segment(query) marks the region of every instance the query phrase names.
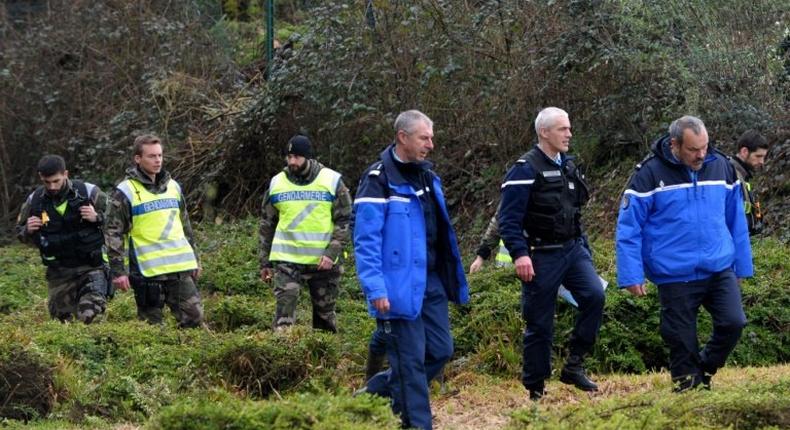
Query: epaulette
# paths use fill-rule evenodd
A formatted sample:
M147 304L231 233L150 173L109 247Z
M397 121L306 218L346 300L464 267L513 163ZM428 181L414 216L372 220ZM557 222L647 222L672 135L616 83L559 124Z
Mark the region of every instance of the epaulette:
M643 165L649 160L655 157L655 152L654 154L651 150L648 155L643 158L640 162L636 164L635 169L636 171L640 170Z
M381 174L381 170L383 166L383 162L380 162L373 167L372 167L370 171L368 172L368 176L378 176Z
M522 164L527 162L527 159L529 152L525 153L516 161L516 163L520 163Z

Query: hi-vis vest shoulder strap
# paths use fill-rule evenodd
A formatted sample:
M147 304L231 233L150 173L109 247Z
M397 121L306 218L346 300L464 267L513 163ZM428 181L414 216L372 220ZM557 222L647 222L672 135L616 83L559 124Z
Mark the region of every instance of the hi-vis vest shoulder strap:
M505 246L504 242L500 239L497 253L495 259L495 265L498 267L503 267L512 266L513 262L509 252Z
M120 183L117 187L127 198L130 203L132 216L129 238L130 247L133 251L142 276L148 277L197 269L197 261L193 250L184 233L181 221L179 203L181 199L181 189L175 181L169 180L165 193L157 194L151 193L139 182L133 179L128 179Z
M271 179L269 199L279 213L279 220L272 243L269 260L278 261L302 264L318 264L331 239L334 228L334 222L332 218L332 206L341 174L323 167L313 182L305 185L298 185L291 182L283 171Z

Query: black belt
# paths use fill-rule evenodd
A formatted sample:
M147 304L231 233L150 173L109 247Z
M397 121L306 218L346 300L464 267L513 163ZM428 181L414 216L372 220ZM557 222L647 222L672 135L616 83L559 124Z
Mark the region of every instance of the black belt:
M529 247L530 251L555 250L562 249L574 243L580 237L576 237L562 241L554 241L536 240L536 243Z

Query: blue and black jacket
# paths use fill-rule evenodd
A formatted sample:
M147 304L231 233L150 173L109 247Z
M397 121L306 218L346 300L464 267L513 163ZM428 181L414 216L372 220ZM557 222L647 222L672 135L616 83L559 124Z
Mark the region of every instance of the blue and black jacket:
M439 178L431 171L431 189L416 190L400 173L392 156L393 144L380 153L380 160L369 167L363 175L354 202L354 243L357 272L364 293L368 301L369 314L379 319L399 319L414 320L420 316L426 287L428 267L428 252L426 242L426 224L420 196L427 192L433 192L438 208L435 270L442 282L449 300L460 304L469 303L469 292L455 234L452 228ZM370 302L385 297L390 301L390 312L381 315Z
M643 283L645 276L658 285L669 283L693 281L707 278L718 272L731 268L739 279L753 276L752 259L748 231L743 209L741 186L732 167L725 156L711 146L700 170L694 171L676 159L670 149L670 137L666 135L657 140L652 147L653 155L638 165L623 195L616 231L616 244L618 284L622 288Z

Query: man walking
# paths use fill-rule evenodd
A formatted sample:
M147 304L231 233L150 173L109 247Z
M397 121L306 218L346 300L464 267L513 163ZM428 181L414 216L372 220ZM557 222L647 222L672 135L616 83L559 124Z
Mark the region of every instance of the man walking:
M636 296L646 295L645 276L657 285L661 309L660 333L669 350L671 376L677 392L700 386L709 388L712 375L723 365L739 339L746 320L742 305L738 279L752 276L753 271L750 245L740 186L734 171L724 155L710 147L708 134L703 121L693 116L682 116L670 125L668 134L661 137L653 144L651 157L639 164L624 193L617 224L616 243L618 284ZM709 312L713 320L713 333L703 349L699 349L696 323L700 305Z
M390 368L373 376L364 388L367 392L391 398L393 410L400 417L405 428L431 429L433 425L427 383L440 373L454 350L449 324L448 300L461 304L469 302L469 294L455 234L451 224L439 178L425 159L433 148L433 122L422 112L411 110L400 114L395 121L395 141L380 154L380 159L368 168L362 178L355 200L354 243L358 276L368 303L369 312L377 321L377 336L384 338Z
M352 207L350 192L343 182L340 173L325 167L312 157L311 141L305 136L297 135L290 139L287 147L286 168L271 179L269 187L264 196L260 229L261 279L265 282L274 280L274 293L276 300L275 329L282 329L295 324L297 300L302 282L306 282L309 288L312 305L312 328L333 332L337 331L335 307L341 273L340 257L349 237L349 225Z
M126 179L116 186L105 232L113 283L120 291L126 291L131 287L134 291L138 317L152 324L160 324L163 320L163 306L167 304L181 328L197 327L203 319L202 301L195 283L201 272L194 244L194 238L183 193L180 186L163 167L163 147L161 139L154 135L141 135L134 140L133 154L135 165L126 171ZM128 271L123 262L128 252Z
M573 157L566 155L572 134L568 114L559 108L549 107L540 112L535 121L538 144L518 160L508 172L503 185L499 219L500 234L513 259L517 275L522 281L522 310L526 325L524 336L522 382L533 400L539 400L544 394L545 380L551 376L551 357L556 299L561 283L569 291L578 304L579 314L568 345L569 354L560 376L561 383L571 384L584 391L597 391L597 385L587 378L583 366L584 357L592 349L600 327L605 295L593 264L590 251L581 225L581 208L588 200L588 188L581 173L573 162Z
M103 257L104 238L102 231L107 205L107 196L96 186L87 182L69 179L64 159L56 155L46 155L38 162L37 171L43 184L30 194L20 210L17 225L17 232L20 240L38 247L43 264L47 267L46 276L48 284L48 307L51 318L66 321L76 315L77 319L88 324L105 311L108 288Z

